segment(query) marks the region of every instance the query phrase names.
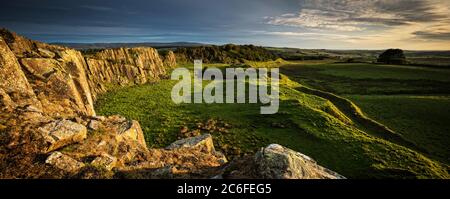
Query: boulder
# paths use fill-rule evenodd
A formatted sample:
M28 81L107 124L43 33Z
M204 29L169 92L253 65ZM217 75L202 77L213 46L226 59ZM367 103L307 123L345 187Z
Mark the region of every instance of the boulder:
M319 165L311 158L305 155L282 146L277 144L272 144L267 147L260 150L255 156L255 160L256 168L258 173L262 178L271 179L345 179L345 177L335 172L325 168Z
M88 126L88 128L95 131L95 130L99 130L101 123L101 121L94 120L90 120L92 121L89 121Z
M128 141L134 141L141 145L142 147L147 148L146 146L146 142L141 128L139 122L138 122L134 120L128 120L122 116L114 115L115 116L110 116L104 120L101 124L105 129L109 129L109 131L113 133L117 142Z
M73 122L69 120L56 120L41 127L37 129L44 137L46 141L48 146L45 152L50 152L60 148L67 145L83 141L87 136L87 131L86 127L80 124Z
M46 160L45 162L48 164L53 166L54 167L70 173L75 173L85 166L85 164L76 160L71 157L64 154L60 152L53 152Z
M209 153L215 152L214 144L213 143L212 136L209 134L205 134L196 137L192 137L180 140L177 141L169 145L166 149L171 150L179 148L197 148Z
M117 158L114 157L108 154L103 154L100 156L95 158L91 163L94 166L103 168L110 171L111 170L116 166L117 162Z
M125 138L137 141L140 145L146 148L146 142L141 128L139 122L138 122L134 120L130 121L126 121L126 124L127 122L129 126L127 127L122 131L118 132L118 136L116 138L120 141Z

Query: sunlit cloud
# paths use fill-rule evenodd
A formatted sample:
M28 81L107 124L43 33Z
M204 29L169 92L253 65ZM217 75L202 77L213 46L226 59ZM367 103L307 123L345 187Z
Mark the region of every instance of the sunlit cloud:
M298 13L287 13L282 15L265 17L266 24L283 27L291 27L298 28L298 32L292 31L273 34L281 36L299 36L306 37L314 35L317 39L321 39L326 38L330 40L337 39L343 39L349 43L362 42L366 45L373 47L392 45L419 48L426 46L432 46L435 48L443 48L450 43L450 1L436 0L301 0ZM422 42L428 42L426 45Z

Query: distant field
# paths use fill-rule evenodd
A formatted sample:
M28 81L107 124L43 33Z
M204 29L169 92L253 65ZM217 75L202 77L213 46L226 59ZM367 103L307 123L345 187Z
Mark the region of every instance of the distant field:
M428 65L435 66L439 66L443 67L450 68L450 57L411 57L413 58L408 58L408 61L415 64Z
M423 146L445 163L450 164L450 112L450 96L425 96L403 95L386 96L376 95L351 95L347 97L353 101L360 107L370 116L386 125L402 135L407 139L415 143L420 146Z
M380 94L384 95L403 94L450 94L450 70L410 66L394 66L370 64L335 64L327 62L310 64L304 62L300 62L282 68L282 72L290 76L300 83L319 89L324 90L338 94L354 94L367 95Z
M387 79L410 80L436 80L440 81L449 82L450 80L450 70L429 68L422 67L408 66L390 65L368 64L332 64L328 65L317 66L314 68L321 69L326 69L319 73L353 79Z
M449 137L450 131L450 89L450 70L408 66L398 66L367 64L306 64L302 63L287 66L282 68L282 72L289 75L293 79L306 85L345 96L357 104L366 114L402 135L406 139L424 148L437 159L448 164L450 155L450 141Z
M251 153L271 143L278 143L311 156L321 164L350 178L449 178L446 166L428 157L395 143L368 134L347 117L349 113L340 111L333 103L321 97L311 94L307 94L301 91L302 86L296 82L296 77L289 73L280 82L281 99L279 113L272 115L259 115L260 104L175 104L171 101L170 92L176 81L166 80L156 83L119 89L101 96L96 105L98 113L104 115L120 114L139 121L142 127L149 146L156 147L165 147L179 136L180 128L185 127L195 129L198 122L203 122L212 119L231 125L229 132L203 131L201 133L212 133L216 147L227 154L231 158ZM216 63L215 67L226 67L228 66ZM258 67L263 63L250 63ZM192 68L192 64L186 66Z

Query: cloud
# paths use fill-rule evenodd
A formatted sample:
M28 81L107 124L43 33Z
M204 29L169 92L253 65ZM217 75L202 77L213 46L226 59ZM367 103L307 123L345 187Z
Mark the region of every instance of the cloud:
M450 32L429 32L421 31L417 31L412 34L416 35L416 36L421 39L434 40L450 40Z
M358 31L376 29L385 29L398 26L403 26L418 23L428 23L443 22L448 23L448 9L442 9L443 6L448 8L448 4L442 2L438 0L302 0L300 4L300 9L298 13L294 14L290 13L278 16L265 18L267 23L273 25L279 25L299 27L313 29L325 29L339 31Z
M81 5L83 6L79 6L82 8L96 11L110 11L114 10L113 8L109 7L102 6L86 5Z

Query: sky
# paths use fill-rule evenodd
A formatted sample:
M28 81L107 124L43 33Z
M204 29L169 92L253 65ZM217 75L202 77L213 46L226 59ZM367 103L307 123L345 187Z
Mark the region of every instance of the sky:
M124 1L114 0L15 0L0 3L0 27L4 27L30 38L46 42L103 43L114 42L122 43L137 42L197 42L215 44L224 44L229 43L284 47L323 49L376 49L399 48L411 50L450 50L450 0L128 0Z

